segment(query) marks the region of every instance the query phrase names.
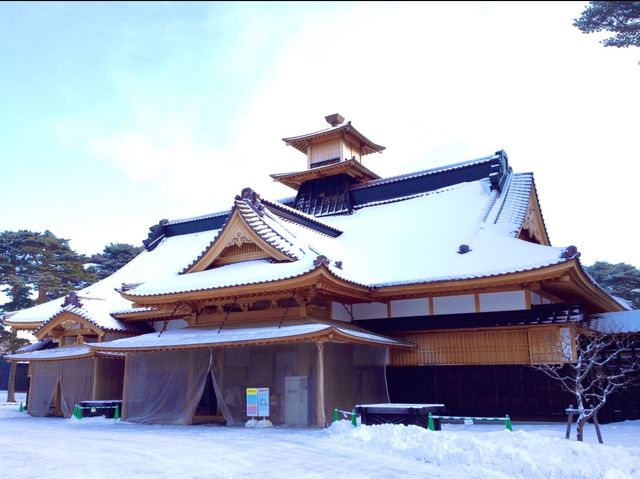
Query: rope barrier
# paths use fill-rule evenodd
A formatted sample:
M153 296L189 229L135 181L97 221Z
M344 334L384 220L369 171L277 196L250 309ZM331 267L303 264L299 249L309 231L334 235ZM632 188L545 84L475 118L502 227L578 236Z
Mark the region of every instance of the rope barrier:
M97 412L97 409L115 409L114 414L114 420L117 421L121 420L120 414L120 406L117 404L113 406L81 406L76 404L73 411L72 416L78 419L82 419L83 415L82 410L88 409L92 412Z
M339 410L338 408L334 408L333 417L333 422L335 422L340 420L340 415L339 417L340 412L342 414L344 419L351 419L351 422L354 427L357 427L357 418L355 410L349 411Z
M428 424L427 426L429 430L435 430L435 426L433 420L435 419L453 421L486 421L490 422L495 421L505 421L505 429L512 431L512 424L509 415L507 415L504 417L476 417L454 416L433 415L430 411L429 413L428 418Z

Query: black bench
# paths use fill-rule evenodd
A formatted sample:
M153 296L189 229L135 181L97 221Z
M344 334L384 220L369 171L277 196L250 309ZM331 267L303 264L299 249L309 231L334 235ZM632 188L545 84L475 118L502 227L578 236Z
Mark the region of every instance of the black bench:
M81 401L76 404L80 409L81 417L91 417L104 416L107 418L114 418L117 405L119 414L122 414L122 400L95 400L93 401Z
M391 403L384 403L380 404L374 404L360 405L356 406L355 410L361 417L361 423L365 425L390 424L416 425L424 428L428 428L428 419L429 413L436 415L443 413L445 408L444 404L413 404ZM436 430L441 430L441 423L440 419L434 419L434 426Z

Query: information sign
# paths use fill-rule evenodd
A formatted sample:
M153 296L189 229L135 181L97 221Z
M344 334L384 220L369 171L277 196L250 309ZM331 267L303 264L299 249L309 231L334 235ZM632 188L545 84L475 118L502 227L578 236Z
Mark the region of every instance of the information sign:
M249 417L254 417L258 416L258 388L246 388L246 415Z
M269 408L269 388L258 388L257 392L258 404L257 409L258 407L258 416L266 417L270 415Z

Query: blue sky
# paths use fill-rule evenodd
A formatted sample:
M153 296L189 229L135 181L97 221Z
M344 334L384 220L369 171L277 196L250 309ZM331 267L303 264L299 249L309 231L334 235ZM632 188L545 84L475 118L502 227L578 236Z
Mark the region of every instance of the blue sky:
M481 2L372 3L106 2L1 2L0 7L0 163L2 174L0 230L48 230L71 241L72 248L90 255L111 242L140 243L159 219L193 216L231 207L234 195L247 185L272 200L290 196L295 192L272 182L268 174L305 168L305 157L282 142L281 138L323 129L325 115L339 112L374 141L387 147L383 154L366 156L364 164L384 177L480 157L505 148L515 172L533 171L551 241L556 246L576 244L586 265L598 259L640 265L636 214L640 94L640 49L602 48L596 35L584 35L571 24L586 4L582 2L485 3Z

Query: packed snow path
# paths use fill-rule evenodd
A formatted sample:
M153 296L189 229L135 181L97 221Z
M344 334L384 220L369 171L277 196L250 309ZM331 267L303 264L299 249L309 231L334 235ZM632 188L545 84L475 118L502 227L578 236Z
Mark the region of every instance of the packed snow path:
M586 430L588 444L564 440L564 425L514 425L515 431L511 433L498 426L445 426L445 430L433 432L413 426L382 425L353 428L349 421L342 421L327 429L251 429L215 426L169 426L133 424L98 418L70 419L34 418L18 413L16 405L1 405L0 410L0 478L145 478L238 478L254 475L267 478L506 478L596 478L615 479L640 477L640 421L603 426L604 446L596 444L595 432Z

